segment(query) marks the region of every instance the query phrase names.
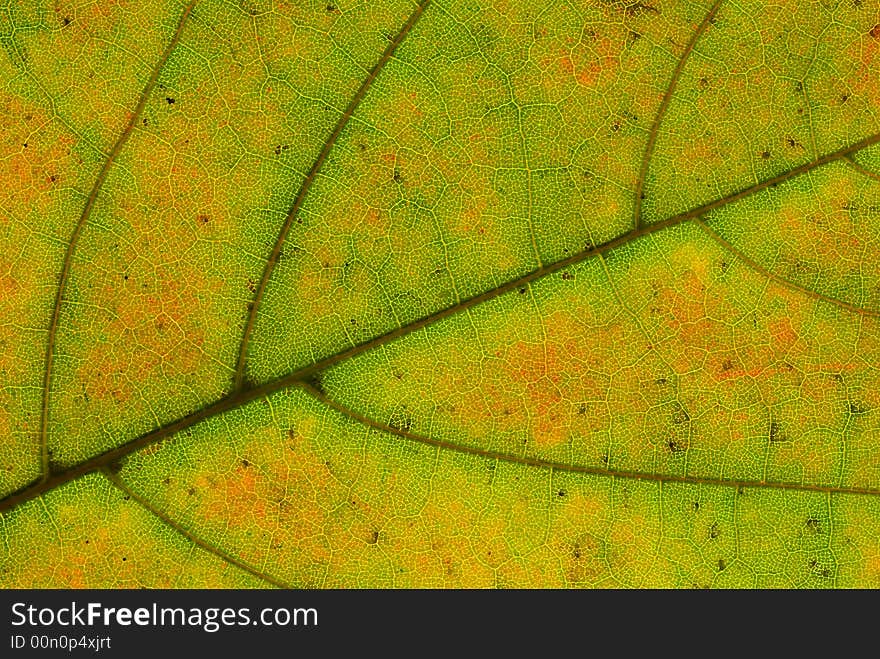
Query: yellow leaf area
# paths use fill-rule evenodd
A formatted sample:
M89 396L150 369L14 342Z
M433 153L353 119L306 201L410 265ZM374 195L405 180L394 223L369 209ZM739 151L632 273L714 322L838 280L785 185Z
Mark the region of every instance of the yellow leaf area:
M278 0L0 1L0 587L880 587L880 1L564 1L352 0L313 3Z
M225 588L264 587L264 581L190 541L99 475L90 475L63 489L50 493L41 500L8 514L2 533L4 547L0 552L0 578L5 587L28 588L47 588L63 586L70 588Z
M850 160L850 164L858 171L867 176L875 180L880 181L880 146L876 145L861 150L854 154Z

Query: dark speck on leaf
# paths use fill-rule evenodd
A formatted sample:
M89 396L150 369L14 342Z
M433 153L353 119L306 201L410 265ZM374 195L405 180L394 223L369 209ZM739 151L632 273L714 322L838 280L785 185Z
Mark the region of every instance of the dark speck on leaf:
M678 405L672 413L672 422L677 425L679 425L690 421L689 415L685 409L682 406Z
M308 384L313 388L320 393L325 393L320 374L316 373L308 380Z
M251 464L247 459L242 459L241 461L241 465L246 468L248 468L252 465Z
M660 11L656 8L643 2L636 2L625 7L624 12L627 17L636 17L646 13L660 14Z
M520 287L518 291L519 294L525 294L527 289L524 287Z
M849 410L851 414L858 415L864 414L868 412L868 409L862 404L854 401L849 403Z
M62 18L62 22L63 26L66 26L70 24L71 22L71 18L67 16L66 16Z
M406 411L399 413L395 413L389 421L388 425L390 428L404 432L409 432L412 427L412 418Z
M560 277L564 280L568 281L574 279L574 277L571 273L567 272L562 272Z
M771 152L767 150L766 150L762 152L761 157L766 160L767 158L768 160L771 156Z
M171 97L166 97L166 99L165 99L168 104L171 105L175 103L175 99Z
M709 530L709 539L717 539L720 535L720 530L717 522L713 522Z
M393 177L394 182L398 184L402 183L403 180L399 170L395 168L394 172Z
M564 497L566 494L567 493L563 490L559 490L557 494L560 497Z

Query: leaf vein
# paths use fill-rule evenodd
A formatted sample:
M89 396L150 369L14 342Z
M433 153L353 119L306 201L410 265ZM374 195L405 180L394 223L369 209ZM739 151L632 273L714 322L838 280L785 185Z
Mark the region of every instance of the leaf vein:
M633 226L636 230L642 225L642 209L644 197L644 189L648 171L652 158L659 133L659 129L678 84L685 66L698 41L709 27L724 0L716 0L707 15L695 31L680 57L661 102L650 130L639 173L635 193L635 204Z
M395 37L389 44L354 95L324 144L302 183L282 226L266 264L252 302L249 306L245 327L239 348L234 379L234 389L241 389L244 383L248 347L255 325L258 311L261 305L272 274L278 262L282 248L307 195L339 137L359 105L384 67L391 59L399 46L412 29L431 0L421 0L414 11Z
M333 400L309 384L303 384L302 389L329 407L351 419L378 430L412 441L447 450L488 459L557 471L632 480L643 480L661 483L668 482L699 485L710 485L743 488L762 488L842 494L880 495L880 489L849 486L829 486L780 481L759 481L666 474L569 464L533 457L477 448L421 435L385 424L363 415Z
M219 558L225 562L250 574L278 588L287 589L292 588L273 577L251 566L245 562L223 551L182 527L165 513L154 506L148 501L136 493L130 488L116 475L112 474L108 468L104 468L102 472L109 482L150 513L159 519L167 526L198 547Z
M743 252L724 238L704 221L699 218L694 218L697 225L714 241L741 261L750 268L784 287L805 295L811 298L829 303L859 315L874 317L880 317L880 311L873 310L846 302L837 298L814 291L785 278L773 272L749 257Z
M74 255L81 233L91 214L98 196L114 162L131 135L132 130L142 113L163 68L179 41L186 23L197 0L191 0L185 7L172 37L154 68L126 125L103 164L67 244L52 310L48 333L42 391L40 431L39 440L41 456L41 473L44 481L50 478L48 438L49 403L53 372L54 353L61 309L70 275Z

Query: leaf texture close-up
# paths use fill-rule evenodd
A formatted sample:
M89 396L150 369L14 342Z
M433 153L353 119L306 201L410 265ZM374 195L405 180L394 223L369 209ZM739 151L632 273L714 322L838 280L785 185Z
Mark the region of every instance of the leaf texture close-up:
M0 12L0 588L244 588L561 587L880 588L880 0L420 0L2 0Z

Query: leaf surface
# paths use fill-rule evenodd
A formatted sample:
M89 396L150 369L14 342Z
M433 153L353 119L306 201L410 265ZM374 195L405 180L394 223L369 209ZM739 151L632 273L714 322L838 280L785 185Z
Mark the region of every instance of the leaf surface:
M204 1L125 4L7 3L0 20L4 59L0 285L0 431L0 583L7 587L249 586L364 587L867 587L880 585L880 57L880 5L876 2L538 2L233 3Z

